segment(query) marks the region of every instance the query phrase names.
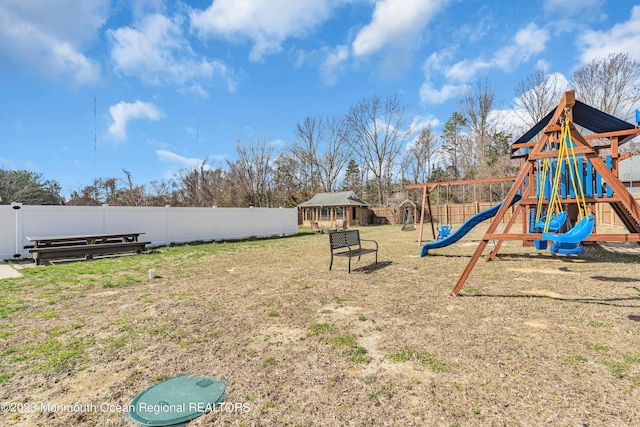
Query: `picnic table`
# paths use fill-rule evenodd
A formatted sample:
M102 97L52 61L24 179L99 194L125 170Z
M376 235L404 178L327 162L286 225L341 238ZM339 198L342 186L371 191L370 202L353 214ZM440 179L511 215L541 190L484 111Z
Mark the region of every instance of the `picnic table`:
M40 260L47 259L77 256L83 256L87 259L92 258L94 254L111 254L134 251L139 253L144 250L146 245L152 242L139 242L139 236L146 233L140 232L128 232L124 233L111 233L76 235L38 236L27 236L27 240L33 244L25 246L33 256L36 264L40 264Z

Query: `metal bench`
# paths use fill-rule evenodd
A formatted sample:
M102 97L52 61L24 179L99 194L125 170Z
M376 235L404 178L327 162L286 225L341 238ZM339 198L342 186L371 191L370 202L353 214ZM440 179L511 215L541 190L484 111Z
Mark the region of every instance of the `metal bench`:
M348 270L350 274L351 262L351 257L358 257L359 261L362 254L375 253L375 264L377 264L378 243L374 240L360 239L359 230L347 230L345 231L335 231L329 234L331 256L331 260L329 270L331 270L334 256L349 257ZM375 248L363 248L360 243L365 241L368 242L372 242L375 244Z

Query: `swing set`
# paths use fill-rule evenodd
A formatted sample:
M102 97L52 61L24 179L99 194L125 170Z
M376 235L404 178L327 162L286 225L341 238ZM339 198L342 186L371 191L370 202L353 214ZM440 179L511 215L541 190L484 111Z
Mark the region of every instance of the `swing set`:
M538 231L542 229L542 240L534 242L537 249L545 249L547 240L554 242L549 248L551 252L560 254L573 255L585 254L585 250L581 243L585 239L592 233L594 226L594 216L590 215L586 201L582 175L582 158L575 153L575 144L571 136L568 108L561 126L561 135L559 141L558 156L553 165L549 158L542 159L542 173L539 177L537 190L538 194L537 214L534 228ZM578 222L568 231L564 233L558 233L567 221L567 212L563 209L561 194L561 183L569 182L571 194L575 196L578 213ZM545 215L541 217L545 195L548 191L547 183L551 184L551 193L549 198ZM555 164L554 172L550 171Z
M486 261L491 261L498 253L503 242L509 240L521 240L525 245L533 243L542 250L543 243L552 242L549 248L553 253L575 255L584 253L582 242L612 241L619 242L640 242L640 204L629 193L626 187L618 178L618 162L629 156L618 152L618 147L640 134L639 128L576 100L574 91L569 91L564 94L557 107L511 146L511 158L523 161L518 175L452 291L451 295L458 295L489 242L496 243ZM594 216L595 204L608 203L627 229L627 233L598 234L595 226ZM503 220L508 208L513 205L516 210L500 233L496 231ZM511 228L520 214L522 219L522 233L511 233ZM589 140L608 139L608 144L590 145ZM576 129L576 124L593 133L584 136Z
M434 240L441 240L447 238L453 233L452 216L449 203L449 194L452 186L462 186L464 195L464 190L465 186L474 186L474 201L475 199L475 186L481 184L488 184L490 189L490 198L493 193L490 187L494 184L500 183L502 185L507 182L513 182L517 177L498 177L496 178L485 178L469 180L463 180L444 182L406 185L405 189L422 189L422 205L420 219L417 227L419 232L418 244L422 245L425 220L425 211L429 213L429 221L431 230ZM437 189L438 193L438 200L442 200L441 189L446 188L446 198L445 211L441 218L444 217L443 221L437 226L434 223L434 217L431 202L431 196ZM480 214L479 204L474 203L475 207L474 215ZM461 216L465 217L464 210Z

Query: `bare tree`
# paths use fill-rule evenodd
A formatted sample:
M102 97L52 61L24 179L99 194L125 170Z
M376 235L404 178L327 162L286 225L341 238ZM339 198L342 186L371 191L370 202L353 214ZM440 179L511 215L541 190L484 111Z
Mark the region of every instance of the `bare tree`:
M604 58L597 58L586 64L575 71L571 80L571 85L576 91L576 97L583 102L624 120L631 120L636 107L640 101L640 63L632 58L626 53L613 53Z
M296 135L299 140L290 147L291 156L297 160L298 167L301 171L301 177L306 181L304 186L310 188L315 192L320 186L320 180L318 168L318 155L320 140L321 139L324 125L323 120L307 116L302 122L297 123L296 128Z
M384 206L396 161L405 140L411 132L406 123L406 107L400 103L397 95L392 95L383 101L377 96L362 100L350 108L346 118L349 134L348 142L355 152L360 158L364 167L373 177L376 189L378 205Z
M141 206L148 205L148 199L144 185L134 185L131 172L125 169L122 169L126 176L126 188L121 188L117 189L115 198L117 204L125 206Z
M277 206L293 207L312 197L316 193L305 186L306 180L301 177L298 161L289 152L283 151L274 161L275 174L274 179L274 195L273 201Z
M467 166L463 158L465 145L467 141L462 131L466 124L466 120L464 116L458 112L454 112L447 121L444 126L441 138L443 142L443 147L451 163L446 167L452 172L448 174L451 179L458 179L466 172Z
M149 205L155 206L177 205L177 184L174 179L168 182L163 180L159 181L154 180L150 182L153 193L148 193Z
M346 140L347 128L345 119L336 117L329 117L322 119L307 117L302 122L297 124L296 131L298 141L287 148L285 154L287 158L287 173L293 173L299 180L302 188L307 192L315 193L320 190L330 192L335 190L339 174L348 161L351 150ZM284 159L281 159L279 167L283 166Z
M487 151L491 143L491 137L495 130L496 122L491 118L490 114L494 106L495 98L495 93L489 79L483 81L477 80L474 86L468 88L461 102L463 116L470 132L470 136L473 145L476 151L476 155L471 158L472 163L486 164L487 160Z
M546 116L556 106L562 95L567 88L560 80L557 75L548 75L544 68L537 68L533 74L526 76L524 80L520 81L514 89L516 97L514 104L514 112L523 122L527 128L531 128Z
M274 153L273 147L267 139L258 139L258 141L252 141L248 146L242 145L238 141L236 145L237 160L234 162L228 162L229 168L229 173L236 183L238 188L242 190L244 194L238 194L240 200L251 206L262 207L267 207L271 205L271 201L274 178L274 172L272 162L272 157Z
M23 170L6 170L0 169L0 202L3 204L9 204L13 202L17 202L27 204L41 205L64 204L64 200L60 193L61 187L56 181L43 179L42 174Z
M335 117L329 117L322 121L322 127L321 138L324 143L323 148L317 158L317 165L319 172L321 184L325 192L330 192L336 189L339 175L349 160L351 155L351 149L347 142L347 126L346 122L343 118Z
M421 131L405 153L406 165L406 169L412 173L412 178L415 183L426 183L432 169L432 161L437 149L438 141L431 124L424 125Z

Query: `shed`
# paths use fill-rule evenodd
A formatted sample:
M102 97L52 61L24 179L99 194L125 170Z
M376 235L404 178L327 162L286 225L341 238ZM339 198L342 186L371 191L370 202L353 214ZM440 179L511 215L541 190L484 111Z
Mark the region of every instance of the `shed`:
M370 204L360 198L352 191L318 193L309 200L298 205L298 207L302 212L302 225L310 225L311 221L317 221L320 226L335 226L337 220L345 221L350 225L368 225L369 213L369 208Z

